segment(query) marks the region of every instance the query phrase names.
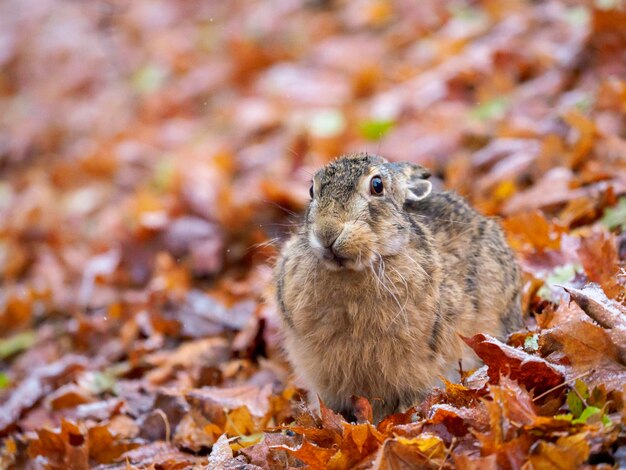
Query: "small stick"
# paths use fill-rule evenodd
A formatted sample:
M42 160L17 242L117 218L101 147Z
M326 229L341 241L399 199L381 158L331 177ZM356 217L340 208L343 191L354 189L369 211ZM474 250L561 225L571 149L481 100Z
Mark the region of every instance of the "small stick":
M166 439L166 443L170 445L171 433L171 432L169 420L167 416L163 410L159 408L158 408L153 411L157 414L163 419L165 425Z
M550 389L536 397L535 396L532 400L533 402L541 398L562 387L570 384L581 378L585 377L591 374L596 370L592 369L572 378Z
M588 407L589 406L585 399L582 396L574 386L572 389L574 392L584 405L586 407Z
M445 464L451 453L454 446L455 446L456 442L456 437L453 437L449 448L447 450L446 448L446 453L442 462L438 469L438 470L442 470L444 468Z

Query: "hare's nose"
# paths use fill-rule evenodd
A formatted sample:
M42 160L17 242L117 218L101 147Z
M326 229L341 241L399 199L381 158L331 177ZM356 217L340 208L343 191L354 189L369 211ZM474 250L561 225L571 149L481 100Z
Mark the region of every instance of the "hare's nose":
M335 251L334 248L334 240L333 243L329 246L324 248L323 257L324 259L329 260L335 259L339 257Z
M322 248L321 253L323 258L327 260L338 260L342 258L336 249L336 242L340 236L342 231L341 229L337 230L315 230L314 234L321 248Z
M325 230L314 230L314 234L317 240L322 247L327 250L331 248L339 236L341 230Z

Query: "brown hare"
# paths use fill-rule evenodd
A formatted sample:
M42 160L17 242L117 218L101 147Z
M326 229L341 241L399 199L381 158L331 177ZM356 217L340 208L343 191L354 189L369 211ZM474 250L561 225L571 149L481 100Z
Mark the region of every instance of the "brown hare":
M302 224L281 251L275 270L276 294L284 325L285 347L296 373L328 406L345 413L351 413L351 396L365 396L372 402L375 420L417 403L437 382L439 376L452 377L460 360L474 361L474 357L458 335L469 336L481 332L501 337L521 325L519 268L498 224L474 211L463 199L453 193L433 191L427 169L412 163L390 163L378 156L359 154L337 159L316 173L310 191L311 199Z

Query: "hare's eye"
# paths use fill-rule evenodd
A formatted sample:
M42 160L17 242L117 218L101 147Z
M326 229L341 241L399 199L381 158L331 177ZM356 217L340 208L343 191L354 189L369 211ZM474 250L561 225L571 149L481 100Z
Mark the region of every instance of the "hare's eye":
M314 197L314 189L313 185L311 185L309 191L310 198L313 199Z
M378 196L382 195L383 191L383 182L381 177L377 175L377 176L372 177L370 184L370 191L372 195L376 195Z

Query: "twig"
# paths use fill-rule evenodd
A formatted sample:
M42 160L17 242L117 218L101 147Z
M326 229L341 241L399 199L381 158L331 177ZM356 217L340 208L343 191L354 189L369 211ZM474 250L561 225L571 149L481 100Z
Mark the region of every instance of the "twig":
M587 371L560 384L552 388L537 396L532 399L533 402L541 398L562 387L570 384L581 378L585 377L595 372L595 369L590 369L592 370Z
M166 443L170 445L171 434L171 430L169 420L167 416L163 410L159 408L154 410L154 412L160 416L163 420L165 425L166 439Z
M456 442L456 437L453 437L450 445L448 449L446 449L446 454L445 452L444 458L440 466L439 466L438 470L442 470L444 468L445 464L451 453L454 446L455 446Z
M589 406L585 399L583 397L576 388L575 385L572 389L577 396L581 401L584 404L585 408Z

